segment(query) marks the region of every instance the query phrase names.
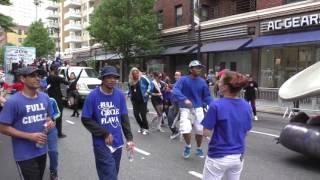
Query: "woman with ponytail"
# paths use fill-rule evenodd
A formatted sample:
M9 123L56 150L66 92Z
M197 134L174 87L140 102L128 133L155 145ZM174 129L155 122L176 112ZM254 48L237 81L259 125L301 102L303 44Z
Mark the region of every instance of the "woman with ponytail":
M204 136L209 136L211 130L213 133L208 146L208 154L205 163L203 173L203 180L221 180L224 175L226 180L236 180L240 179L240 175L243 168L243 158L245 146L245 140L247 133L252 127L251 121L252 119L252 110L249 104L245 100L238 97L240 90L247 85L248 81L247 77L239 73L232 71L225 71L219 82L219 90L223 95L223 97L211 103L208 111L202 123L204 127Z

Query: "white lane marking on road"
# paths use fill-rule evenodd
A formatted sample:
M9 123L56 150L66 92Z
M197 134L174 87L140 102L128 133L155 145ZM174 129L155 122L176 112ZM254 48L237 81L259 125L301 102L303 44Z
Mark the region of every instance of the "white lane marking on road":
M265 135L268 136L274 137L278 138L280 136L272 134L268 133L267 133L256 131L251 130L250 132L252 133Z
M189 171L188 173L200 179L204 178L202 177L204 176L200 173L193 171Z
M157 115L157 113L153 111L149 111L148 113L152 114ZM128 108L128 110L133 110L133 108Z
M144 155L149 156L150 154L150 153L136 147L135 146L134 150L139 153Z
M65 121L70 124L75 124L73 121L67 120Z

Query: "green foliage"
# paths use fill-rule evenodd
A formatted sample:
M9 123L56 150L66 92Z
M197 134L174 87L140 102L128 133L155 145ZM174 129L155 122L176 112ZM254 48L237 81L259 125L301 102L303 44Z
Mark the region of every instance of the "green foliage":
M48 55L49 54L53 54L55 49L55 45L53 40L49 37L49 34L47 30L41 21L37 21L32 23L28 30L28 34L24 42L23 41L23 46L30 47L35 47L36 49L36 57L44 57Z
M13 32L13 30L11 28L15 26L14 22L13 24L13 19L11 17L7 16L4 15L0 13L0 28L2 28L5 30L3 31L9 32ZM11 5L11 4L9 0L0 0L0 5L4 5L8 6Z
M3 65L4 61L5 47L6 46L14 46L14 45L10 43L6 43L5 45L0 48L0 67L1 65L3 68L4 63Z
M10 0L0 0L0 4L2 5L6 5L7 6L11 5Z
M156 54L161 50L159 43L159 31L157 27L157 17L153 10L155 0L104 0L94 12L92 18L90 19L91 25L88 29L90 35L94 37L96 41L101 43L107 50L111 50L122 55L125 60L133 56Z

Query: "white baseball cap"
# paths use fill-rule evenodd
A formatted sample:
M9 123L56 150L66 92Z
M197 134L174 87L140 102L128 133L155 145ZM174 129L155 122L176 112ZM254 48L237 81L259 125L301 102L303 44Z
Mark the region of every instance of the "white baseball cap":
M204 65L202 65L200 61L196 60L192 60L189 64L189 68L195 67L199 66L204 67Z

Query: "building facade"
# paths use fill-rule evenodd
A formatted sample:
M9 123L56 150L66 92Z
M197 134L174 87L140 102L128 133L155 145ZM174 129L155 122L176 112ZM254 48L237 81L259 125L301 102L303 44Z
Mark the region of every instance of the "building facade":
M96 48L95 43L90 36L88 31L86 29L90 23L90 16L93 12L95 7L101 2L97 0L65 0L60 3L61 13L60 12L61 24L61 44L60 42L61 48L61 54L63 59L69 60L72 62L79 62L84 60L88 60L92 55L92 48Z
M3 37L5 40L4 44L9 43L17 46L21 46L24 41L24 40L27 36L27 32L28 28L27 26L23 26L19 25L17 26L12 28L13 32L4 32L5 36L6 37Z
M193 25L192 1L182 0L170 1L172 0L158 0L155 6L155 9L159 16L159 23L162 30L162 44L166 48L161 57L156 60L151 60L150 66L156 61L160 65L158 70L166 72L170 74L175 70L179 70L185 73L188 71L187 65L190 60L197 58L198 45L200 45L201 61L206 65L207 70L212 69L216 71L226 68L248 74L252 74L262 87L276 88L280 87L283 82L296 73L319 60L319 49L318 45L319 41L317 37L320 35L319 17L320 11L320 2L316 0L306 0L302 1L286 0L234 0L200 1L202 5L202 9L200 19L201 32L198 34L198 27ZM148 60L146 63L148 68Z
M56 56L60 55L60 15L60 3L55 2L47 0L45 6L46 6L47 16L46 25L48 29L49 33L49 36L54 40L55 46L55 54Z

